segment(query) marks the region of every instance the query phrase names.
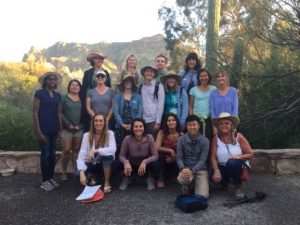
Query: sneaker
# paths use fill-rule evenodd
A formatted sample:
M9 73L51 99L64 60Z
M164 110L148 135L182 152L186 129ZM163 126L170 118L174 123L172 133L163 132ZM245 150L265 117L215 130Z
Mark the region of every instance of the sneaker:
M147 185L147 190L151 191L154 190L155 190L155 186L154 179L151 177L147 177L146 181Z
M54 188L54 189L59 188L60 188L60 184L57 183L54 179L50 179L50 182Z
M182 185L181 190L181 194L184 195L190 194L190 190L188 186L189 185Z
M120 187L119 185L119 190L123 191L127 190L129 183L130 185L130 181L129 177L123 177L122 180Z
M42 183L40 187L44 190L49 191L56 189L55 188L50 181L46 181Z
M234 195L236 199L240 199L245 198L245 193L242 191L241 186L242 185L236 185L235 188Z

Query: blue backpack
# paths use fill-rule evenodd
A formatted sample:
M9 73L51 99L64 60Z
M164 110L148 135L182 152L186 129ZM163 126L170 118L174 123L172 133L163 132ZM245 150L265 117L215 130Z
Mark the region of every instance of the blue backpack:
M187 213L193 212L199 210L203 210L207 208L208 207L207 198L203 197L205 196L194 194L190 194L186 195L181 195L177 196L175 201L175 205L184 212Z

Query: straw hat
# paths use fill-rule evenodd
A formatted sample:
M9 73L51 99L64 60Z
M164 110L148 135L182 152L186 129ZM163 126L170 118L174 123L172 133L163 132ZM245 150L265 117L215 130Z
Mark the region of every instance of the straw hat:
M101 58L105 59L106 57L103 53L99 51L97 51L90 53L87 57L87 61L92 62L94 58Z
M141 71L141 75L144 76L144 71L145 73L146 69L152 69L154 71L155 75L156 78L158 75L158 69L153 66L146 66L142 68Z
M180 83L182 79L182 76L179 75L173 70L169 71L168 72L168 73L164 75L160 78L161 82L161 83L165 83L168 78L173 77L175 80L176 78L177 83Z
M216 127L218 127L219 121L223 119L227 119L230 120L235 128L238 126L239 122L239 118L231 115L231 114L227 112L223 112L221 113L220 113L218 118L216 118L212 119L212 124Z
M38 78L38 82L42 85L45 78L47 78L49 76L55 76L57 79L57 85L60 85L62 82L62 75L56 72L50 71L51 72L47 72L43 74L43 75Z

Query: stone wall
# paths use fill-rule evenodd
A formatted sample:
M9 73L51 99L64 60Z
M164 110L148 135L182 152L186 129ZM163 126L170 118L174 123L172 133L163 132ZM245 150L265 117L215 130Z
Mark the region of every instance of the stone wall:
M290 174L300 174L300 149L285 149L269 150L255 149L254 152L255 157L251 162L251 172L258 173ZM40 152L32 151L23 152L5 151L0 151L0 170L8 168L12 168L21 173L40 173ZM55 170L57 172L61 172L61 164L59 159L61 155L61 152L57 152L56 156L57 158L57 162ZM69 162L68 172L73 172L73 166Z

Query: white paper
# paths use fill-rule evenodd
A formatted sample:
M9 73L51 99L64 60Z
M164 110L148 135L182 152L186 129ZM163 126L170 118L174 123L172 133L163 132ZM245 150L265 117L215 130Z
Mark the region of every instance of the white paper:
M84 190L83 191L76 199L77 201L84 200L92 198L99 189L100 189L101 185L96 185L98 186L85 186Z

